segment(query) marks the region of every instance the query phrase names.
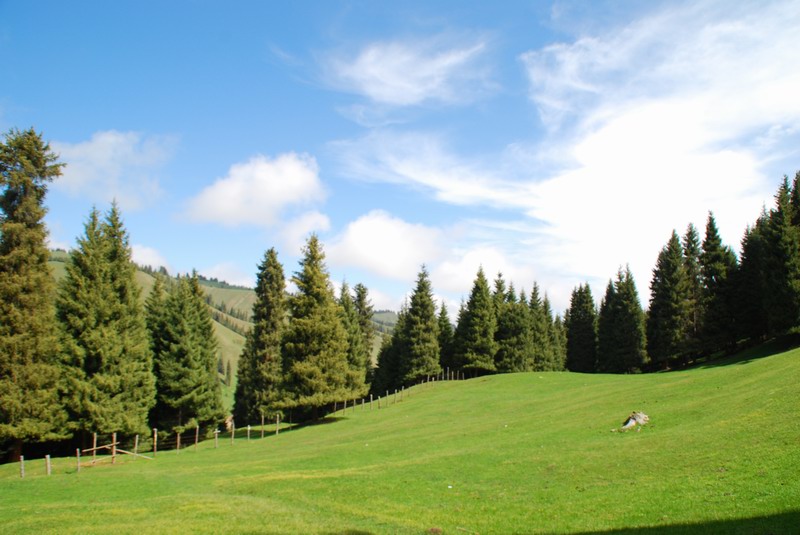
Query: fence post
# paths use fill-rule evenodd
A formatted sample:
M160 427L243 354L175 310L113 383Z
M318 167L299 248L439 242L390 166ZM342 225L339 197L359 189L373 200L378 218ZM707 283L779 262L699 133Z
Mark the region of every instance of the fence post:
M280 427L279 429L280 421L280 413L277 413L276 416L276 435L280 434L279 433Z
M51 458L49 454L48 453L45 457L46 463L46 475L49 476L51 475Z
M370 410L374 409L373 408L373 394L370 394Z
M394 394L394 402L396 405L397 401L397 393L398 393L397 389L395 389Z
M80 472L81 468L80 457L80 448L76 448L77 469L77 472Z
M139 436L138 434L135 435L134 450L134 460L136 460L138 454Z
M196 427L195 436L195 442L194 447L195 445L195 451L197 451L198 444L199 440L199 423Z
M179 454L180 450L180 444L181 434L178 430L178 432L176 432L177 437L176 442L176 454Z
M215 429L214 432L215 445L215 449L219 448L218 447L218 436L220 432L219 429Z
M265 413L261 412L261 438L264 438L264 432L265 434L264 425L264 414Z
M114 433L112 433L112 447L111 451L112 459L112 464L115 464L116 459L117 439L117 435L115 431Z
M155 458L157 451L157 428L153 428L153 457Z
M231 442L232 446L234 444L235 430L235 424L232 420L231 429Z
M247 441L250 441L251 426L249 423L247 426Z
M97 445L97 433L93 433L92 452L92 464L95 464L96 451Z
M25 477L24 456L22 454L20 457L20 477L23 478Z

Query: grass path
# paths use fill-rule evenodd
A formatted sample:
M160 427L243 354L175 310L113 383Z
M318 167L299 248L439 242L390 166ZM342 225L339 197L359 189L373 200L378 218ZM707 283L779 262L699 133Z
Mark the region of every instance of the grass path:
M617 530L651 533L796 533L800 522L800 349L760 358L748 354L726 365L662 374L625 376L537 373L494 376L459 382L417 386L405 400L382 410L351 410L325 423L253 440L202 444L198 451L161 452L155 462L138 461L75 471L73 459L55 459L53 476L45 477L42 460L26 462L27 478L20 481L17 465L0 465L0 522L6 533L319 533L342 534L387 533L582 533ZM644 410L652 422L640 432L611 433L631 410Z

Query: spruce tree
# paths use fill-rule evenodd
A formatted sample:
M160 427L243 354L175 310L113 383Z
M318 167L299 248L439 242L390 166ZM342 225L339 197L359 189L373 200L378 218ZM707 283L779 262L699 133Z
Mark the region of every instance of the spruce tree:
M48 183L60 175L62 165L41 136L32 129L25 131L11 130L0 145L0 442L11 441L11 458L16 461L22 453L23 444L64 438L66 414L59 398L59 344L53 304L55 288L48 264L49 255L46 247L47 231L44 221L46 210L44 203Z
M347 333L348 346L347 359L349 367L347 379L347 390L352 393L347 397L353 399L361 397L368 391L366 383L368 363L370 356L364 341L364 336L357 309L347 283L343 281L340 292L339 304L341 308L342 323Z
M496 345L494 338L496 327L496 322L493 299L483 269L479 268L466 308L463 319L464 325L459 324L457 339L457 359L462 370L468 374L481 375L496 371L494 360Z
M282 396L282 377L283 363L281 353L281 339L286 321L285 277L283 267L280 263L275 248L270 248L259 265L255 290L256 298L252 311L253 328L247 334L244 347L239 359L237 374L237 385L234 397L234 419L240 423L259 421L261 417L275 413Z
M690 223L684 236L682 244L683 248L684 264L687 280L688 291L687 304L689 315L684 351L690 356L697 356L701 346L700 338L702 329L703 310L702 287L702 276L700 262L701 248L699 235L695 226Z
M495 340L497 344L497 350L495 356L495 364L498 372L519 372L528 371L532 348L531 325L527 303L519 302L512 284L510 286L504 301L496 305L497 309L497 327L495 335Z
M299 270L291 277L298 291L289 298L290 322L282 338L282 351L284 358L285 397L283 405L289 408L310 409L312 418L318 418L320 408L338 401L352 398L353 393L348 390L347 334L341 320L340 308L335 299L324 260L325 256L317 235L312 235L305 244Z
M153 411L153 422L159 430L181 432L195 426L214 425L224 417L219 381L216 370L217 345L210 314L196 272L190 276L182 277L170 289L164 303L164 331L150 333L154 340L153 345L163 348L163 353L156 353L154 357L158 388L156 405Z
M407 351L403 356L401 367L403 374L402 381L404 385L411 385L425 378L436 376L441 372L439 344L438 340L439 330L432 290L427 269L423 266L418 276L414 291L412 293L404 327Z
M68 406L71 422L84 436L92 432L106 434L117 432L129 435L148 432L148 413L155 403L155 383L152 352L139 288L135 279L136 269L131 259L131 249L118 209L115 203L104 220L100 220L98 211L93 208L85 225L84 236L78 238L78 248L72 252L58 295L57 310L64 334Z
M764 211L753 226L746 229L741 246L741 258L740 267L734 281L735 293L736 327L737 337L755 340L759 340L766 336L768 331L767 300L767 281L768 249L765 236L768 217Z
M800 229L793 224L792 191L787 177L785 177L775 196L775 206L770 212L764 235L767 248L765 290L766 308L769 334L780 334L800 323Z
M634 280L629 268L624 271L620 270L615 281L609 281L604 299L601 304L598 320L598 371L605 373L635 373L640 371L647 361L645 327L645 322Z
M374 379L370 386L372 393L381 396L386 392L402 386L402 360L408 349L405 326L407 315L407 308L405 304L398 313L395 325L391 335L384 335L381 347L378 356L378 360L374 375Z
M597 314L593 297L588 283L575 288L572 292L566 325L566 369L576 372L590 373L596 371L597 359Z
M366 371L368 377L373 369L372 357L374 353L373 349L375 337L375 325L373 321L374 309L369 297L368 288L364 285L360 283L355 285L354 290L354 304L358 317L364 343L368 357L366 361Z
M454 361L453 347L454 341L454 329L449 317L444 301L442 301L438 317L440 357L440 365L443 370L447 370L454 371L457 367Z
M669 240L659 254L650 287L651 295L647 327L648 353L653 361L665 369L671 360L676 360L686 354L692 314L690 306L690 283L687 276L682 247L676 232L674 230Z
M544 361L542 371L558 371L564 369L565 361L565 355L559 355L558 350L559 343L558 334L555 329L555 320L552 312L552 308L549 299L545 293L542 306L546 329L547 343Z
M531 353L528 365L529 369L537 371L544 370L549 350L550 339L548 335L548 326L538 284L534 283L528 305L531 336Z
M703 350L708 354L725 348L732 349L736 343L736 308L734 283L736 279L738 267L736 255L731 248L722 244L713 214L709 211L700 260L703 285L702 290L703 314L701 338Z

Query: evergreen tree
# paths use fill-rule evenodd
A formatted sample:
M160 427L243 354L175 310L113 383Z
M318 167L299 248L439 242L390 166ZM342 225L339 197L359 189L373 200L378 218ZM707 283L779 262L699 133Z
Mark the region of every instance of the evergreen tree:
M496 371L494 360L496 345L494 338L496 327L496 321L493 301L483 269L481 267L478 272L468 301L463 319L464 324L457 336L457 358L463 371L469 374L480 375Z
M674 230L669 240L659 254L650 287L651 291L649 314L647 318L647 330L648 352L653 361L665 369L670 361L686 354L692 311L690 307L690 285L685 266L682 247L676 232Z
M548 335L548 326L538 284L534 283L528 305L529 307L529 319L531 323L531 352L530 361L528 365L531 370L541 371L545 369L545 364L548 357L550 339Z
M564 369L565 361L565 356L558 355L558 335L555 329L555 323L549 298L545 294L542 307L545 320L547 343L544 362L543 361L542 371L558 371Z
M68 405L73 425L84 434L120 432L129 435L148 432L148 413L155 403L155 378L153 374L153 358L139 288L135 280L136 269L131 259L131 249L118 209L115 203L104 220L100 222L98 210L93 209L85 226L84 236L78 239L78 248L73 252L58 294L57 309L64 333Z
M283 364L281 354L281 339L286 321L285 277L283 267L280 263L275 249L271 248L265 253L263 261L259 264L255 291L256 299L252 311L253 328L247 334L244 347L239 359L233 413L236 421L243 422L258 421L261 417L275 412L282 397L282 376Z
M359 282L354 288L355 297L354 302L358 316L362 334L363 341L366 348L368 357L366 361L366 368L367 376L369 376L373 366L372 359L375 336L375 325L373 321L374 309L369 297L367 287Z
M553 328L553 336L555 344L554 349L556 357L557 371L561 371L566 370L567 348L567 336L565 324L560 315L558 314L554 317Z
M528 370L532 348L531 325L527 303L518 301L512 284L503 302L497 305L497 329L495 335L495 340L497 344L497 350L495 356L495 364L498 372L522 372Z
M341 308L342 318L342 323L347 333L348 346L347 357L349 368L347 378L347 389L353 394L349 397L353 399L363 396L367 391L366 380L368 367L369 355L364 339L359 315L347 284L343 282L340 292L339 304Z
M219 382L216 371L217 344L209 311L196 272L189 277L182 277L173 285L164 301L164 331L152 332L153 346L163 347L163 352L155 354L154 358L158 389L156 406L153 410L153 421L157 429L182 432L198 425L214 424L222 420L224 413Z
M439 330L432 290L427 271L423 266L418 276L415 288L411 296L404 327L407 346L407 352L403 356L402 370L403 374L403 384L408 385L413 384L424 378L435 376L442 371L439 363L440 355L438 339Z
M443 370L455 370L457 367L454 361L453 349L454 339L454 329L449 317L444 301L442 301L438 317L440 358L440 365Z
M313 418L319 417L319 409L338 401L352 398L355 393L348 390L347 334L341 320L340 308L335 299L324 260L325 256L317 235L311 235L304 248L299 270L291 277L298 290L289 300L291 319L282 339L282 352L284 357L285 397L284 404L287 408L311 409Z
M701 339L704 352L709 353L725 348L735 347L736 339L735 283L738 267L736 255L730 247L723 246L713 214L709 212L700 260L703 284L702 295L704 317L701 323L703 327Z
M767 263L768 249L765 236L768 217L764 211L756 222L754 226L746 230L742 242L740 268L734 280L736 311L735 315L737 336L755 340L763 338L768 332L767 302L766 298L767 290Z
M572 292L566 325L566 366L569 371L589 373L596 371L597 357L597 314L593 297L588 283L575 288Z
M700 264L701 246L698 232L695 226L690 223L682 242L683 248L684 264L687 280L688 293L687 306L689 312L685 346L684 351L690 355L697 355L700 350L700 337L702 329L703 310L702 287L702 276Z
M634 373L640 371L647 360L646 352L645 321L632 274L629 268L624 271L620 270L615 281L609 281L605 296L601 304L598 320L598 371L606 373Z
M61 174L62 164L57 163L57 157L40 135L32 129L23 132L11 130L0 145L0 442L11 441L11 458L16 461L22 453L23 444L63 438L66 415L59 398L59 345L53 305L55 288L48 264L49 255L46 246L47 231L44 221L46 210L44 203L48 183Z
M404 305L398 314L394 329L391 336L384 335L382 345L378 355L378 361L371 387L371 393L381 396L387 391L393 390L402 386L402 360L408 349L406 334L407 307Z
M780 334L800 323L800 229L792 223L794 217L791 200L792 194L787 176L784 179L775 196L775 208L770 212L764 235L767 248L766 264L767 276L765 282L765 301L769 334Z

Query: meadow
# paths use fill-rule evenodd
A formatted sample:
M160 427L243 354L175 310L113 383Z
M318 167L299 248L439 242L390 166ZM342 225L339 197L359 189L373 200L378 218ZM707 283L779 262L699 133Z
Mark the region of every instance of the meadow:
M318 423L275 433L272 426L263 440L256 429L248 442L241 429L233 446L226 436L215 450L213 440L182 451L160 451L155 461L125 459L76 471L75 458L53 459L53 475L45 476L43 460L26 461L26 479L20 479L18 464L0 465L0 523L5 533L246 533L399 534L578 533L797 533L800 525L800 349L782 350L773 345L757 348L723 361L683 371L642 375L586 375L566 372L510 374L416 386L390 406L350 408ZM640 431L613 432L633 409L647 412L652 421Z

